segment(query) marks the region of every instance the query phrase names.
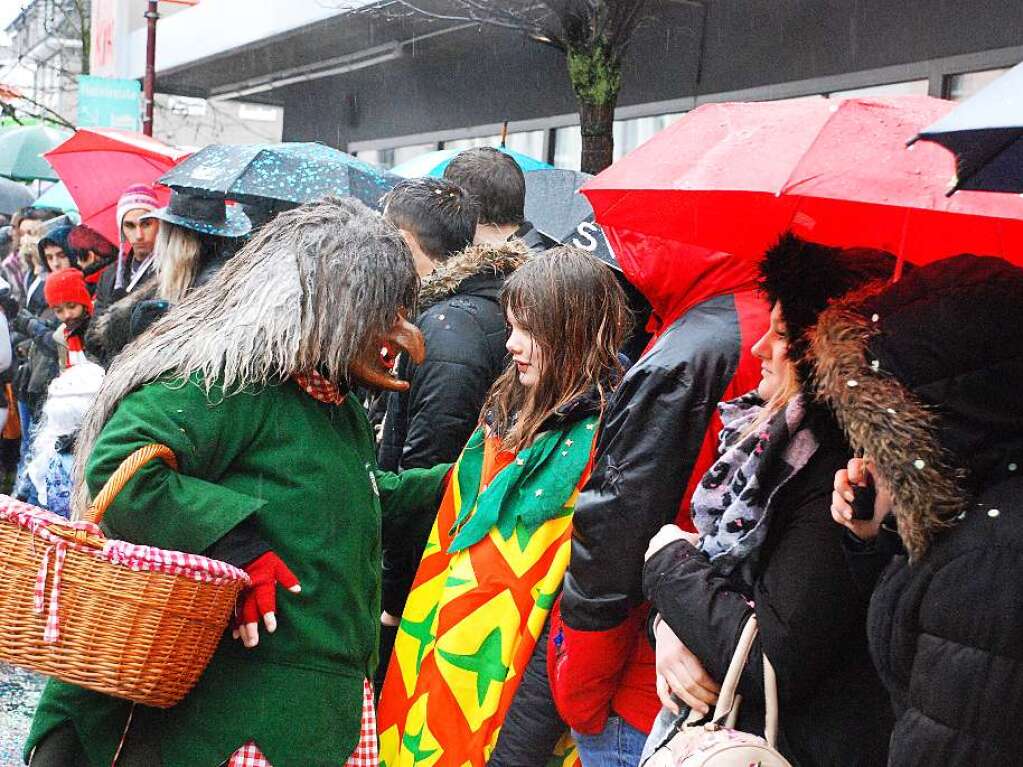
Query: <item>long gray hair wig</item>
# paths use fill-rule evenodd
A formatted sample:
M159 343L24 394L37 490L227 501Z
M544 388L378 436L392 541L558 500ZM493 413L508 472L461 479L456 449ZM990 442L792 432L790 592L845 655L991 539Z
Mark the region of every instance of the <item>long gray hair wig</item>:
M349 382L349 365L390 329L399 311L414 312L419 283L412 257L398 230L353 198L328 198L282 213L268 224L218 272L208 284L189 295L116 357L82 426L76 446L74 515L81 518L90 502L84 479L84 467L100 433L122 399L134 390L161 377L183 380L197 374L208 392L219 385L226 396L244 389L282 380L297 372L319 371L334 382Z

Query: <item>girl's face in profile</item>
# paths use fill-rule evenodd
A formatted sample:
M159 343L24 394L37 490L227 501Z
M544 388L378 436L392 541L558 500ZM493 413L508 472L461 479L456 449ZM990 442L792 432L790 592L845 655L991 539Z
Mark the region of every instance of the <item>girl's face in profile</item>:
M787 329L782 317L780 303L775 302L770 315L770 325L767 332L752 346L752 354L760 359L762 378L758 388L759 396L766 401L770 400L782 387L788 376L793 374L793 365L788 357L788 340Z
M519 323L510 308L506 313L507 322L511 330L506 346L516 367L519 381L524 387L533 387L538 383L543 366L542 351L532 334Z

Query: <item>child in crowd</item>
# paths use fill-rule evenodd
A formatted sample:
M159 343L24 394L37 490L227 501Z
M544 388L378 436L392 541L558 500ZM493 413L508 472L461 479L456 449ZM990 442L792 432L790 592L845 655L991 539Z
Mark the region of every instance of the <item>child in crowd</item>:
M381 764L405 764L418 751L434 750L443 765L544 764L567 729L557 716L546 681L543 630L568 563L574 503L580 487L588 478L592 445L605 401L622 373L617 351L630 325L624 295L608 266L578 249L556 247L527 262L507 278L500 299L511 333L506 346L513 359L488 393L478 424L455 466L403 614L381 698L379 723Z
M50 275L45 284L45 295L47 304L52 310L61 324L54 333L60 364L61 371L85 361L84 338L93 310L93 301L81 271L73 268L65 268Z
M50 384L40 423L33 437L31 455L27 467L27 473L35 489L40 505L64 517L70 516L70 501L72 484L73 452L78 430L102 383L104 372L99 365L84 361L66 370Z

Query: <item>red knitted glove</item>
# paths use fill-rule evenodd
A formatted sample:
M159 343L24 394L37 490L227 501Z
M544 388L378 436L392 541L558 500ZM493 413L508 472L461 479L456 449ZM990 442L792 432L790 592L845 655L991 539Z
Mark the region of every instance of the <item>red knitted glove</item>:
M275 553L267 551L241 568L250 576L251 584L239 594L236 606L233 638L241 638L247 648L255 647L258 643L258 621L261 616L268 633L273 633L277 625L275 613L276 609L276 588L278 584L297 594L301 589L298 579Z

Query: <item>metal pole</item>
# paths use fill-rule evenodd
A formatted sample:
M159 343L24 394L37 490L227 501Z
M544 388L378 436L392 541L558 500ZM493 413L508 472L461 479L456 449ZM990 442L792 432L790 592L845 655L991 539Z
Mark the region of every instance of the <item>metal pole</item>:
M148 136L153 136L153 120L155 68L156 24L159 17L157 0L148 0L148 6L145 15L147 28L146 66L143 87L144 109L143 133Z

